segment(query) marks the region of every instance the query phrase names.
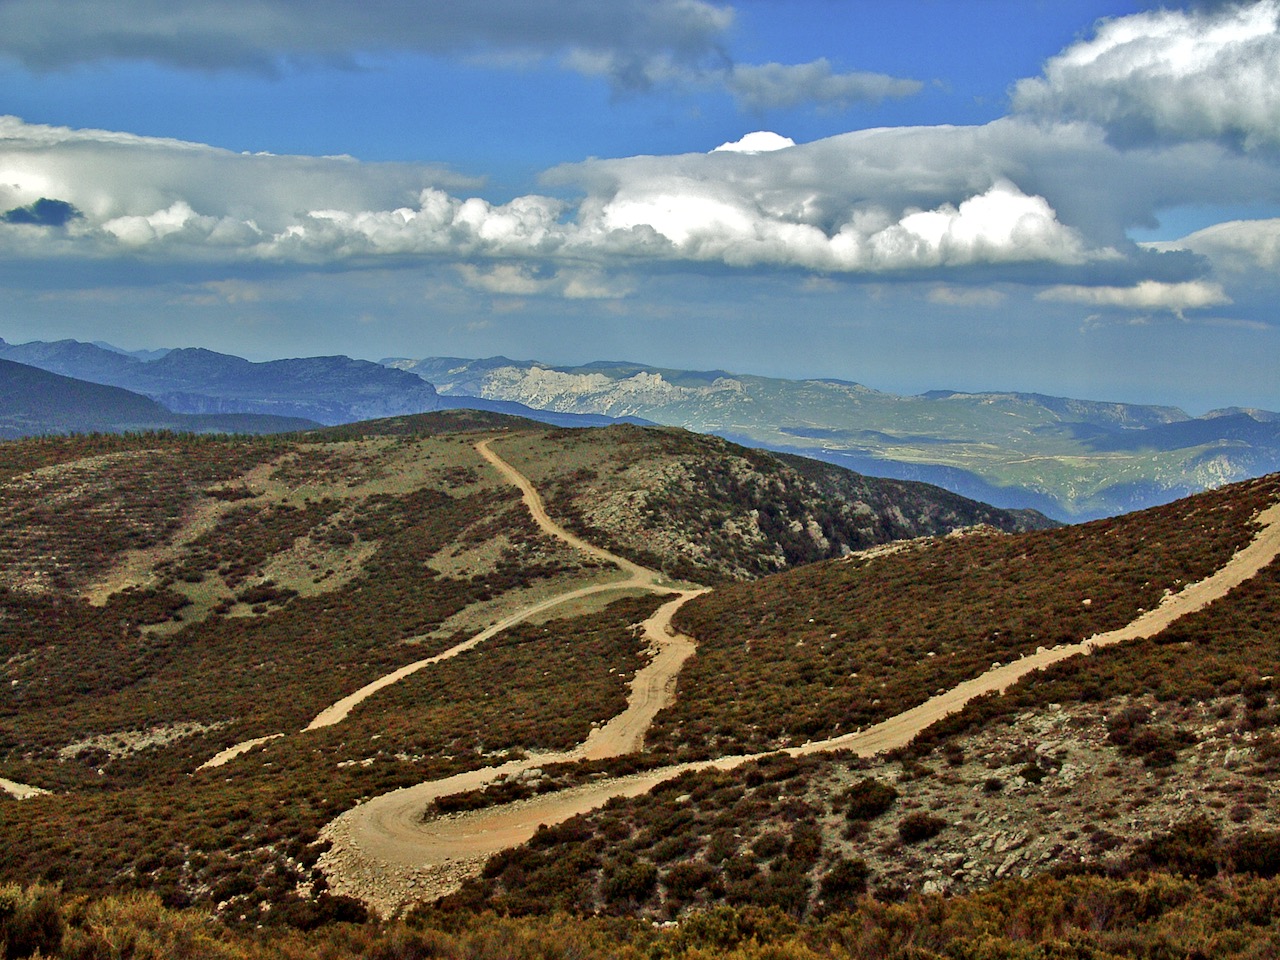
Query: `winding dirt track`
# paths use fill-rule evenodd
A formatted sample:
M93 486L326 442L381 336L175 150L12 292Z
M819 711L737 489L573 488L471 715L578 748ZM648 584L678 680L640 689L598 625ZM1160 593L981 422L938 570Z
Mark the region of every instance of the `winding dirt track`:
M530 800L424 821L423 813L431 799L471 789L546 762L588 756L590 740L568 754L531 758L395 791L354 807L329 824L323 834L334 846L320 861L334 892L356 896L385 914L411 903L453 892L467 877L476 875L488 856L529 840L541 824L551 825L600 807L614 797L636 796L689 769L732 768L765 754L726 757L707 762L668 767L633 776L597 782ZM1164 598L1161 604L1123 627L1074 644L1045 649L990 670L868 729L785 750L797 756L845 748L865 757L908 744L921 731L981 695L1002 691L1033 671L1101 647L1155 635L1180 618L1207 605L1255 575L1280 554L1280 507L1280 503L1259 514L1260 532L1216 573ZM671 613L690 598L683 595L660 608L669 626ZM638 748L645 728L634 729L633 749ZM622 745L625 737L590 756L610 756L602 750Z
M625 580L592 585L562 593L523 608L468 639L434 656L411 663L368 684L324 710L308 724L305 730L313 730L333 725L345 719L354 707L380 690L426 667L458 656L502 632L543 612L581 598L605 592L633 589L664 593L677 593L685 599L701 591L687 592L660 585L661 574L586 542L551 519L540 496L527 478L490 449L492 438L476 443L475 450L521 491L524 504L540 529L590 557L610 563L631 576ZM692 651L691 640L689 650L679 660L680 664ZM669 626L669 612L664 625Z
M692 640L671 634L669 624L676 605L703 591L683 591L661 584L662 575L583 540L550 519L542 499L528 479L490 449L492 438L476 443L475 450L522 492L522 499L539 528L588 556L614 565L628 575L628 579L590 585L561 593L522 608L472 637L436 655L407 664L371 682L324 709L304 728L304 732L335 725L346 719L352 709L381 690L425 668L460 655L504 631L550 609L599 593L636 589L650 592L676 594L679 600L661 608L644 626L654 652L654 660L637 674L631 698L637 711L648 710L644 720L630 708L593 733L582 756L611 756L638 748L644 731L665 701L658 701L662 693L673 687L675 674L693 650ZM259 745L284 735L279 733L238 742L201 764L197 770L219 767ZM615 750L605 744L620 744Z

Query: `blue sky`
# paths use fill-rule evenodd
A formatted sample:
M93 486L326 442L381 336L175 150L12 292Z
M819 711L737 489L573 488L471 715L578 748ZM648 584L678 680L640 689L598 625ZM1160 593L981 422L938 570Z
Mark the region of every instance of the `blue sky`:
M363 357L504 354L561 364L610 358L781 375L841 377L888 390L1003 389L1177 404L1196 412L1225 404L1280 408L1280 281L1280 2L1163 7L1139 2L771 0L576 0L443 2L298 0L0 0L0 337L104 339L129 347L199 345L260 359L331 352Z

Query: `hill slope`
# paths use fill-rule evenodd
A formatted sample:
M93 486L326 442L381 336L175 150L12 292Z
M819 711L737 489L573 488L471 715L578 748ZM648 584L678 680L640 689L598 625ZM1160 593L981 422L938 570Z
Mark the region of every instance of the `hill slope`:
M927 481L1002 507L1034 507L1061 519L1087 519L1150 506L1222 484L1280 469L1280 421L1265 411L1219 411L1196 419L1175 408L1066 399L1033 394L936 391L912 397L883 393L855 383L833 380L793 381L715 371L670 370L629 363L597 363L565 368L498 357L485 360L442 358L382 361L422 376L446 396L475 396L515 401L552 410L638 416L771 449L806 454L873 475Z
M786 559L793 520L810 543L808 517L832 544L858 529L846 477L670 430L559 431L482 412L453 411L286 437L234 440L185 436L61 437L0 445L0 777L52 791L21 801L0 795L0 880L60 882L66 895L151 888L172 904L200 903L234 924L310 924L360 911L327 888L350 889L320 831L400 787L462 785L407 813L413 822L506 803L578 784L607 791L618 773L649 770L660 786L548 829L483 865L454 861L454 873L481 873L448 902L450 930L467 929L476 910L601 912L700 925L689 911L728 905L708 921L727 931L880 907L857 899L867 888L886 901L923 889L978 895L993 879L1027 878L1009 897L1068 897L1043 875L1057 866L1127 875L1158 865L1197 875L1280 872L1280 817L1275 784L1280 587L1275 564L1154 636L1070 659L967 708L891 758L823 751L740 762L744 751L769 751L879 723L1016 657L1122 626L1223 567L1260 533L1254 519L1280 497L1280 477L1232 486L1150 511L1072 528L923 539L733 582ZM641 753L590 749L647 698L661 705ZM681 637L654 631L666 615L699 649L679 670L674 691L651 669ZM636 566L652 557L721 582L708 594ZM734 770L653 771L703 757L732 758ZM428 888L404 885L372 902L411 902ZM623 509L646 490L662 494L660 509ZM1178 887L1180 910L1218 888ZM1091 904L1124 896L1099 879Z
M10 439L37 434L170 430L200 432L269 433L305 430L317 425L313 420L249 414L199 416L176 414L154 400L126 390L53 374L34 367L0 359L0 439Z
M170 350L152 361L69 339L51 343L37 342L17 345L0 342L0 357L88 381L127 389L151 397L177 413L253 413L297 417L330 424L439 409L434 388L414 377L371 363L343 357L319 357L254 363L237 357L194 348Z

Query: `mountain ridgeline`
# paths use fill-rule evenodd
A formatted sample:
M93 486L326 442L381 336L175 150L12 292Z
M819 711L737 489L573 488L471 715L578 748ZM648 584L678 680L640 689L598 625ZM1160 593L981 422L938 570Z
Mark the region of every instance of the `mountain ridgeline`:
M0 357L92 383L123 388L157 401L175 413L276 415L332 425L439 410L466 408L510 414L564 427L601 426L618 422L678 426L760 448L819 459L873 476L930 483L1006 509L1033 508L1062 521L1084 520L1139 509L1280 468L1280 414L1232 407L1193 418L1173 407L1080 400L1025 393L932 391L918 396L896 396L843 380L787 380L714 371L673 370L617 361L565 368L498 357L480 361L459 358L389 359L378 364L337 356L255 362L202 349L125 352L107 345L67 341L0 344Z
M44 434L106 432L111 433L168 430L201 433L276 433L310 429L320 425L314 421L301 418L248 413L194 414L176 413L157 401L127 390L54 374L38 368L0 359L0 440Z
M507 400L565 412L630 415L732 439L745 444L822 459L871 475L926 481L1002 507L1034 507L1062 520L1081 520L1144 508L1215 486L1280 469L1280 415L1260 410L1226 409L1194 418L1173 407L1078 400L1023 393L933 391L917 396L898 396L841 380L787 380L714 371L673 370L630 363L596 363L567 368L500 357L478 360L448 358L388 359L383 363L417 374L435 385L441 396L473 396Z
M0 339L0 358L92 383L125 389L152 399L173 413L206 415L251 414L293 419L296 430L299 421L331 425L445 409L466 408L522 416L561 426L599 426L616 422L616 418L601 415L539 411L514 402L481 398L443 398L421 378L377 364L341 356L313 357L257 362L200 348L128 352L107 345L69 340L9 344ZM623 418L633 422L646 422L637 418Z

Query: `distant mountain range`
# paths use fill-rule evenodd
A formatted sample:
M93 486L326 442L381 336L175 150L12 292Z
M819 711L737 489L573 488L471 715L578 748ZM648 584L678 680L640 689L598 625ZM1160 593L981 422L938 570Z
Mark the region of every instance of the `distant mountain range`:
M198 348L128 352L108 344L67 341L9 344L0 339L0 357L91 383L129 390L183 415L260 414L332 425L453 408L469 408L522 416L560 426L596 426L621 421L679 426L758 447L820 459L873 476L929 482L1003 508L1034 508L1060 520L1083 520L1145 508L1230 482L1280 470L1280 413L1231 407L1194 418L1174 407L1079 400L1024 393L933 391L916 396L899 396L841 380L789 380L713 371L689 371L613 361L568 368L498 357L480 360L463 358L389 359L376 363L337 356L255 362ZM40 431L27 413L26 425L5 422L6 435Z
M931 482L976 499L1007 508L1033 507L1059 519L1082 520L1144 508L1229 482L1280 469L1280 414L1236 407L1194 418L1174 407L1088 401L1022 393L934 391L917 396L899 396L841 380L787 380L714 371L687 371L611 362L568 367L497 357L480 360L447 358L387 359L382 363L432 382L442 397L471 396L514 401L541 409L642 418L728 438L745 444L818 458L872 475Z
M239 413L211 414L179 414L144 396L116 387L102 385L59 375L31 366L0 359L0 440L39 434L171 430L184 432L275 433L305 430L319 425L314 421L301 418Z
M502 399L439 397L433 385L410 373L371 362L337 356L285 359L259 363L199 348L127 352L104 342L86 343L73 340L11 344L0 339L0 358L96 384L121 388L154 400L175 414L263 414L329 425L456 408L471 408L522 416L559 426L598 426L616 422L618 418L587 413L542 411ZM647 423L639 418L627 417L628 422Z

